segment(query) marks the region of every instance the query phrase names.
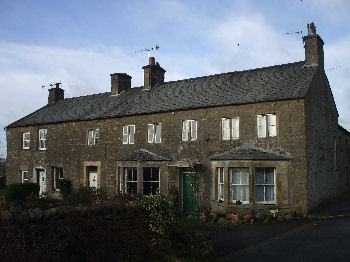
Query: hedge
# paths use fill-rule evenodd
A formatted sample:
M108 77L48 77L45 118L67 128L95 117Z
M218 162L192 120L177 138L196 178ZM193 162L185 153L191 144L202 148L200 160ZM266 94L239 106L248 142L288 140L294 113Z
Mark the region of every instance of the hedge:
M38 195L39 193L40 188L38 184L32 183L16 183L14 184L10 184L5 187L4 194L6 201L7 207L10 207L11 202L16 201L21 201L25 202L27 197L29 197L31 194Z

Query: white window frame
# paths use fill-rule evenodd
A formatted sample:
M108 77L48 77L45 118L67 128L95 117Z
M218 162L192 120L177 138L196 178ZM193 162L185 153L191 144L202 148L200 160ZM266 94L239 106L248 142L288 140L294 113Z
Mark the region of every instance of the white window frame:
M268 168L273 168L274 182L274 184L265 184L267 183L261 184L257 184L255 183L254 187L254 191L256 190L256 186L264 186L264 200L265 198L265 194L267 185L268 186L274 186L274 200L272 201L258 201L255 199L255 203L260 204L275 204L276 202L276 168L274 167L256 167L255 169L254 178L256 175L256 169L262 168L264 169L264 181L265 179L266 172L265 170ZM255 198L256 198L256 193L254 197ZM256 181L256 179L253 180Z
M30 136L30 132L26 132L22 134L22 149L30 149ZM29 137L29 138L26 138L27 134ZM28 145L25 144L28 143Z
M26 170L21 170L21 183L25 183L29 182L29 172ZM28 178L25 178L25 174L27 177Z
M222 140L238 140L240 137L240 122L239 124L240 118L238 117L228 118L224 117L226 118L222 118L221 122L222 130Z
M250 177L249 168L247 167L229 167L229 184L230 182L229 191L229 201L230 203L234 203L237 201L241 201L243 205L244 204L249 204L250 202ZM234 169L247 169L248 171L249 172L244 174L248 174L248 184L243 184L242 182L238 184L234 184L231 177L231 170L233 170ZM233 198L233 187L235 187L236 186L248 186L248 200L234 199Z
M144 191L144 183L158 183L158 190L160 190L160 185L161 187L160 180L160 167L142 167L142 195L145 196ZM151 168L151 170L153 170L153 168L158 168L158 180L153 180L145 181L144 178L144 168ZM154 171L150 171L152 172ZM150 195L152 195L151 193Z
M183 121L182 130L182 141L193 141L197 140L198 134L198 121L196 120L185 120Z
M137 189L138 185L137 180L138 177L137 172L137 167L124 167L124 192L126 193L130 193L127 190L127 183L136 183L136 192L137 194ZM129 180L127 179L128 169L132 169L133 171L133 175L132 175L134 178L134 169L136 172L136 180Z
M93 146L98 144L99 142L99 136L100 130L98 129L90 129L88 132L87 142L88 146Z
M47 143L47 129L39 129L39 142L38 149L41 150L46 150L47 148L46 141ZM43 147L42 145L43 142Z
M224 197L225 191L225 178L224 167L218 167L216 168L217 176L217 183L218 201L224 201L225 195Z
M125 144L134 144L135 140L135 135L136 129L135 125L124 125L122 129L122 143ZM133 132L130 131L133 130Z
M161 123L156 123L154 124L148 124L148 128L147 139L148 143L161 143L161 133L162 127Z
M267 114L258 114L257 117L257 134L258 138L274 137L277 136L277 118L276 113L269 113Z
M61 191L58 188L57 180L58 182L58 180L62 180L63 178L63 174L63 168L59 167L53 167L53 188L57 191ZM59 169L61 169L62 170L59 174L57 174ZM58 175L58 178L57 176Z

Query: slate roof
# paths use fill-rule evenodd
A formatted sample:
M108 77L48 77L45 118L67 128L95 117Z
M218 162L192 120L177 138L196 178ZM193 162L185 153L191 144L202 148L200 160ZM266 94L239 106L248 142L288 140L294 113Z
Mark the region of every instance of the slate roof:
M220 153L214 155L209 158L212 160L271 160L275 161L284 160L290 160L291 158L292 157L285 156L259 148L249 144L242 145L244 146L234 148L230 150Z
M127 116L142 114L219 106L252 103L270 101L303 98L306 94L318 66L305 66L305 61L244 71L219 74L183 80L167 82L155 86L150 90L146 90L141 87L132 88L112 97L110 92L85 96L64 99L53 105L47 105L27 116L11 124L7 128L32 125L38 125L74 121Z
M156 154L145 149L139 149L125 156L118 159L118 160L123 161L170 161L171 159Z

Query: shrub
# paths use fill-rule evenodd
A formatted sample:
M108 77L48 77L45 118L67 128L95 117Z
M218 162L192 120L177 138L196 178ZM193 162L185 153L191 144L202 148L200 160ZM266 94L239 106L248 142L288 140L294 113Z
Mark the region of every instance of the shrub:
M40 188L38 184L32 183L14 183L16 184L11 184L6 186L4 191L7 207L10 207L11 202L18 201L18 202L22 202L24 204L27 198L28 197L33 194L34 195L38 195L39 193Z
M148 227L150 231L160 234L164 234L166 232L170 225L174 224L176 221L176 219L175 196L170 194L166 195L162 194L158 191L155 195L150 196L146 196L141 200L143 208L146 210L148 223Z
M93 187L82 187L75 191L74 191L67 195L65 199L65 201L73 203L86 204L91 204L91 203L103 200L107 198L107 194L101 189L97 189Z
M61 194L64 199L71 193L71 181L67 179L61 179L59 180L58 181L58 189L59 189Z

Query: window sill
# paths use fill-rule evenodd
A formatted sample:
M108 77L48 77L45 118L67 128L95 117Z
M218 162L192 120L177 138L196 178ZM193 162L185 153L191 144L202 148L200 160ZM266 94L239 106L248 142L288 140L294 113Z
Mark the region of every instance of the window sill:
M39 147L38 151L46 151L48 149L44 148L40 149Z
M29 150L31 148L22 148L22 150Z
M274 201L255 201L255 204L276 204L276 202Z

